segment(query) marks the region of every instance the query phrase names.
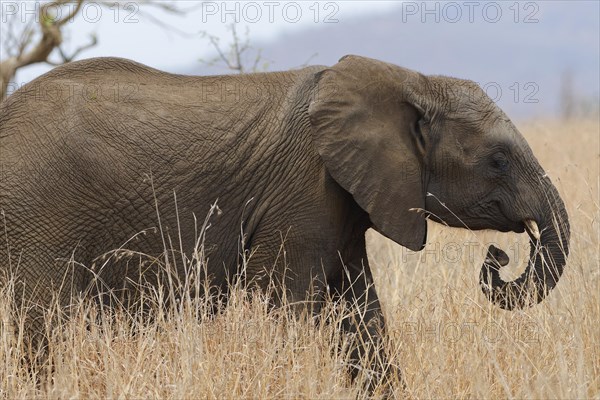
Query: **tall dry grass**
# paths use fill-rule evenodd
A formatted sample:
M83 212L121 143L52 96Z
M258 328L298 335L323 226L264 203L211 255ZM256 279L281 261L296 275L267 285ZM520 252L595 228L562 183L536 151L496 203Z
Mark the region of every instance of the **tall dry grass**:
M465 231L430 224L427 249L419 253L410 252L373 232L368 233L368 252L388 324L388 350L394 362L402 367L408 390L395 389L395 396L421 398L600 398L600 334L599 199L599 122L573 122L537 121L520 127L538 158L560 190L570 215L572 237L571 252L561 283L542 304L526 310L508 312L496 308L484 298L477 281L488 243L497 243L513 260L503 275L513 277L521 271L528 254L525 235ZM363 396L357 383L351 383L345 371L352 339L339 332L340 319L350 311L329 303L320 313L330 324L320 324L312 317L294 318L284 309L270 310L268 296L236 287L227 307L215 314L210 311L216 305L206 298L185 298L177 306L159 307L161 293L149 294L157 306L143 314L122 312L103 313L91 302L82 300L74 304L74 313L48 329L51 350L38 369L23 364L23 357L34 358L35 349L28 349L23 340L18 314L11 310L12 286L5 284L0 289L0 397L9 398L354 398Z

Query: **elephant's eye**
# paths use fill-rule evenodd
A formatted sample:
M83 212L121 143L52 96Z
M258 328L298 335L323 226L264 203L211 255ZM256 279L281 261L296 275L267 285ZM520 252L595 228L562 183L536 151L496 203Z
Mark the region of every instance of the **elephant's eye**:
M492 160L492 164L493 168L497 170L502 172L506 172L508 170L509 166L509 162L505 154L501 152L500 152L493 154Z

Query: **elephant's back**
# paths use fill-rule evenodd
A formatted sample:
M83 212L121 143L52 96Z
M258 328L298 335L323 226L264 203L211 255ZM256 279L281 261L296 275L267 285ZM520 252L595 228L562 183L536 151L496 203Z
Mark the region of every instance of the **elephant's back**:
M98 78L109 82L112 79L120 80L124 77L132 83L138 81L142 81L150 77L167 76L178 76L158 70L132 60L115 57L96 57L72 62L59 66L40 76L28 83L14 93L11 97L18 95L22 92L27 92L37 85L50 85L54 83L62 84L71 82L73 83L80 82L84 83L93 81Z

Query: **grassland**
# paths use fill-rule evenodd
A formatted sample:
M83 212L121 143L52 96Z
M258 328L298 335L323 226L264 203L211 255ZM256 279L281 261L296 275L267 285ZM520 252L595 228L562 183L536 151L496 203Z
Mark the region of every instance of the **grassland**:
M488 243L497 243L512 259L506 278L520 273L528 254L525 235L474 232L430 224L427 249L417 254L408 251L372 231L368 233L369 255L389 328L388 350L394 362L403 369L408 391L396 387L396 397L431 398L600 398L600 359L599 174L599 127L597 121L568 123L548 120L520 124L520 128L565 200L572 226L571 256L560 284L541 305L522 311L505 312L488 303L478 286L479 271ZM348 380L344 366L348 356L340 341L349 347L351 339L340 334L339 321L346 311L330 303L323 312L333 322L315 325L313 318L292 318L282 310L269 312L266 297L236 289L226 311L210 317L211 303L205 299L188 299L179 310L156 308L153 318L128 313L105 315L89 303L78 303L76 312L50 331L50 354L40 369L29 369L21 360L30 351L24 344L18 316L10 307L11 285L0 288L0 397L5 398L307 398L360 398L359 387Z

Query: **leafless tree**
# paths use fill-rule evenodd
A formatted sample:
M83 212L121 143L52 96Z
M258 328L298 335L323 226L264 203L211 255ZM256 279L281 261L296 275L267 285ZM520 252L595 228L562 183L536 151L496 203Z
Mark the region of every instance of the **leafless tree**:
M0 62L0 100L6 96L9 83L15 76L19 69L37 63L44 63L52 65L59 65L72 61L84 51L96 45L99 41L95 35L91 35L88 42L67 55L64 46L63 30L66 24L78 16L86 2L91 2L92 0L54 0L42 4L36 3L37 15L24 21L22 12L3 16L2 37L2 45L3 53ZM183 13L180 9L167 3L159 3L148 0L138 0L135 5L156 7L171 13ZM114 0L94 0L96 4L105 7L118 7L119 3ZM146 14L155 24L164 25L160 21ZM23 6L26 2L22 2L14 6ZM54 54L54 59L49 58Z
M235 24L231 24L226 27L231 35L230 42L226 45L222 45L220 38L205 31L200 32L201 37L208 40L212 48L216 54L213 58L199 60L207 66L214 66L220 64L231 71L238 74L257 72L265 72L271 67L271 61L264 58L262 53L262 49L254 47L250 41L250 31L247 26L244 33L241 37ZM304 67L318 54L314 52L300 67Z

